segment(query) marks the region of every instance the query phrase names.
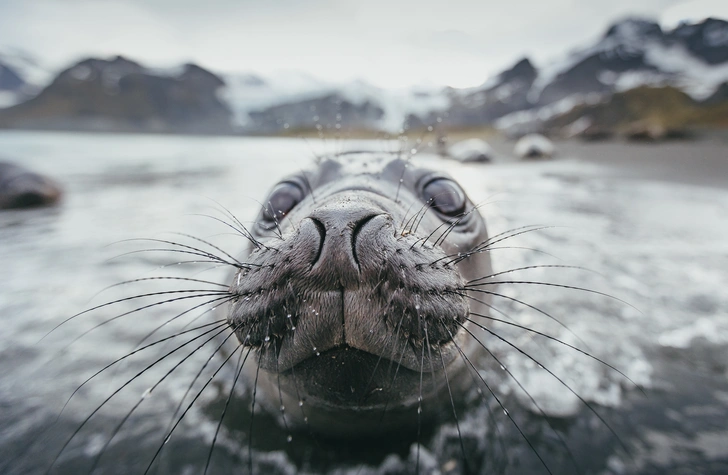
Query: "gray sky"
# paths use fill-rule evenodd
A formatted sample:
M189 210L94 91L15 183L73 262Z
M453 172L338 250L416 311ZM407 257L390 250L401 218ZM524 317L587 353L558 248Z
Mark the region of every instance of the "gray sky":
M84 56L124 54L149 66L170 66L191 60L218 71L258 72L266 74L295 69L335 82L360 78L381 86L396 87L423 84L445 84L460 87L477 85L526 54L539 65L600 36L612 21L630 15L650 16L669 26L681 20L713 16L728 18L728 0L555 0L509 0L496 2L483 0L139 0L0 0L0 51L18 47L36 56L49 67L58 68Z

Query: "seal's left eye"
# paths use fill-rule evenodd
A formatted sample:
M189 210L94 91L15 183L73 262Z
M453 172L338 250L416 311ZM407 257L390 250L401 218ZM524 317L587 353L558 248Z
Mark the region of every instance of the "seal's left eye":
M458 184L451 180L446 178L436 178L425 185L422 190L423 199L434 209L445 216L451 217L455 217L462 214L465 210L466 204L466 198L464 193Z
M277 185L272 191L265 205L265 208L262 214L263 225L273 227L276 222L280 222L297 204L303 200L304 196L304 192L297 184L290 182L284 182Z

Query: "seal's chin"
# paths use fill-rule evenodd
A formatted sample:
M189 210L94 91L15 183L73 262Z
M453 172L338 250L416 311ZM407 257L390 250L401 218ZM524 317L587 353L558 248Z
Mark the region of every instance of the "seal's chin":
M319 406L343 408L370 408L383 407L388 404L400 402L404 394L409 398L418 392L420 373L399 365L395 361L344 345L319 354L318 356L306 359L282 375L293 383L303 392L309 395L309 403Z

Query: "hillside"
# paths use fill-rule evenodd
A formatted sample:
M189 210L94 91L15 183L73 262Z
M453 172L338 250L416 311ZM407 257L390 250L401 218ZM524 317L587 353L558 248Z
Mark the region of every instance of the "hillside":
M153 72L133 61L119 56L109 60L91 58L82 61L59 73L53 81L36 96L27 101L0 111L0 127L40 129L112 131L178 132L193 133L228 133L232 131L230 110L217 96L217 91L224 86L223 80L214 74L192 64L184 65L181 70L169 75Z

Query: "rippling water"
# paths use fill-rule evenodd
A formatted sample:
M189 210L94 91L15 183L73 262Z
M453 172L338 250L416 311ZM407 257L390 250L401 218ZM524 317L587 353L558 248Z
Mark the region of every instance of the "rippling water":
M548 423L560 433L582 473L724 473L728 472L728 193L724 189L620 179L571 157L549 163L504 163L492 166L464 165L418 156L414 158L447 168L479 204L493 234L526 225L554 226L509 240L509 248L492 251L496 270L540 264L565 264L587 267L590 271L543 268L518 274L518 280L554 282L593 289L619 299L562 288L523 284L503 286L500 290L558 317L570 330L513 301L501 300L497 306L520 323L555 336L608 362L645 388L645 395L614 371L564 346L509 327L494 328L567 383L567 388L532 361L500 341L488 342L513 379L493 361L482 360L483 373L533 446L533 450L491 399L468 402L458 421L469 460L485 472L548 473L534 453L539 453L553 473L575 473L574 464ZM121 281L161 275L176 275L224 281L229 271L200 264L167 267L182 257L135 250L161 246L134 238L181 239L172 232L188 233L212 241L234 254L244 247L243 240L210 216L224 218L223 206L245 221L253 217L269 187L284 175L310 165L314 153L354 148L397 149L393 142L306 142L301 140L0 132L1 155L59 180L66 188L65 200L58 208L0 212L0 454L0 473L44 473L62 446L109 395L175 346L165 343L129 358L82 387L60 413L70 395L97 370L132 350L166 318L191 307L187 302L147 309L104 323L145 303L127 302L80 315L48 334L59 323L82 310L126 296L163 290L170 285L149 281L105 289ZM201 351L167 377L175 362L166 361L134 379L86 422L55 463L53 473L87 473L96 462L100 473L143 473L162 442L179 402L209 355ZM296 433L290 443L269 417L257 415L251 449L259 473L333 472L338 473L404 473L415 468L416 450L407 443L376 448L327 446ZM202 473L228 390L231 372L223 370L194 404L152 467L152 473ZM249 415L243 409L230 410L212 458L211 473L247 471ZM424 437L418 463L422 473L456 470L461 450L455 423L445 423ZM164 382L149 393L104 449L117 427L146 391L164 377ZM190 319L173 329L159 329L158 338L180 330ZM544 417L519 386L519 382L548 416ZM217 368L211 363L198 388ZM594 407L599 417L586 408L580 397ZM250 404L241 393L239 407Z

